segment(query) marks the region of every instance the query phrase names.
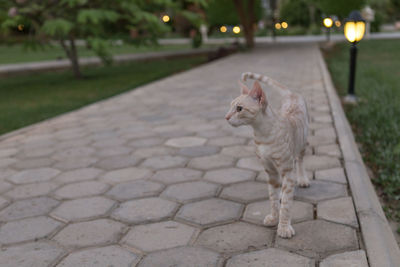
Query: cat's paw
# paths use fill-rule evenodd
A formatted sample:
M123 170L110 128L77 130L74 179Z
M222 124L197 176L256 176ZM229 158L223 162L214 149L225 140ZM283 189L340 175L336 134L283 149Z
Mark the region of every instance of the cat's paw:
M310 183L308 179L306 180L299 180L298 182L298 186L302 188L306 188L310 186Z
M290 224L284 224L286 225L279 224L278 227L277 232L279 237L284 238L290 238L294 236L295 234L295 232L293 228Z
M268 215L264 218L263 224L264 222L264 225L269 226L275 226L277 225L279 220L277 216L273 216L270 214Z

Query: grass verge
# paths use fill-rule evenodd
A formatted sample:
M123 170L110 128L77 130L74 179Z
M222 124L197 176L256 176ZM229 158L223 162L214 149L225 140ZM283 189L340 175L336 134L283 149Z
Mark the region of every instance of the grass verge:
M16 44L12 46L4 45L0 45L0 64L8 64L30 62L49 60L66 59L65 51L58 45L47 46L43 48L39 48L35 50L26 49L21 45ZM170 51L174 51L191 49L192 45L186 44L188 45L171 45L149 46L118 45L113 46L108 50L112 55L136 53ZM78 54L80 58L89 57L95 57L96 55L93 51L83 46L78 46ZM209 44L202 47L212 47Z
M207 56L200 56L196 57L141 62L136 62L119 65L103 67L88 67L82 69L86 78L80 80L74 79L71 71L53 72L49 72L31 75L23 75L4 77L0 78L0 135L11 131L78 108L97 101L132 89L136 87L172 74L181 71L186 70L207 61Z
M365 161L374 174L373 181L385 203L384 209L388 217L400 223L400 93L400 40L368 40L358 44L358 52L356 82L356 93L362 101L356 106L346 105L345 109L347 117L352 125L357 141L360 145L360 150ZM332 51L325 53L325 57L335 85L340 95L345 95L347 91L349 64L349 43L338 43Z

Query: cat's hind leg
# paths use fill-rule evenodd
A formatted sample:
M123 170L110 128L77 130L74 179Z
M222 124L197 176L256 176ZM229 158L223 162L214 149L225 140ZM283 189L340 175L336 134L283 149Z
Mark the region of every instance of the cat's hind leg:
M282 176L283 182L281 192L281 202L279 218L279 222L277 232L279 237L286 238L290 238L296 233L291 225L291 209L293 204L293 200L295 185L294 174L295 176L295 170L292 170Z
M308 178L307 174L305 170L304 163L304 158L305 150L303 150L298 157L296 161L296 167L297 183L299 187L308 187L310 186L310 182Z
M268 226L274 226L278 224L279 218L279 196L280 186L281 186L279 174L277 170L273 166L269 166L269 168L266 168L266 172L267 172L269 177L268 180L269 197L270 203L270 214L267 215L264 219L264 224Z

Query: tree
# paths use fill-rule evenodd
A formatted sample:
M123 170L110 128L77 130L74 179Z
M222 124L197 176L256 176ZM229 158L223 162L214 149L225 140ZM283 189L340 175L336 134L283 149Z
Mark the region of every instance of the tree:
M260 1L254 0L233 0L235 7L235 8L237 12L242 26L243 26L244 34L246 40L246 44L248 48L253 48L254 46L254 33L257 20L256 19L256 10L261 10L260 3Z
M360 10L365 4L365 0L350 0L352 1L346 0L319 0L319 6L322 12L326 14L327 15L336 15L342 18L346 18L352 10Z
M2 29L16 28L19 24L28 24L30 28L30 35L35 42L41 42L55 40L61 45L71 63L72 69L76 78L82 77L79 65L76 43L77 39L86 40L87 47L91 49L107 64L112 60L108 48L112 39L124 39L131 42L156 41L157 36L168 30L168 26L160 20L160 15L167 10L173 12L181 11L186 17L193 18L197 16L178 9L182 6L182 1L160 0L119 0L113 1L91 0L6 0L9 10L9 18L2 23ZM190 0L190 2L203 4L205 0ZM129 40L129 36L135 38Z

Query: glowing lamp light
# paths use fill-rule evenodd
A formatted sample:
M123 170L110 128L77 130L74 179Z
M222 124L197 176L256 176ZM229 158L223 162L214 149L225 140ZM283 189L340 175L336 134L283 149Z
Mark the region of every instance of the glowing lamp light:
M238 34L239 34L241 30L239 26L235 26L234 28L233 26L233 33Z
M352 43L356 43L360 41L363 37L365 32L365 22L361 16L360 12L356 11L352 11L349 16L345 23L344 29L344 33L347 40Z
M227 27L225 26L221 26L220 28L220 32L224 33L227 32Z
M19 31L23 31L24 27L24 25L23 24L19 24L17 28L18 28Z
M162 18L163 22L165 22L166 23L170 21L170 17L168 15L164 15Z
M350 52L350 66L349 81L348 94L345 98L345 102L350 103L357 103L357 98L355 94L355 86L356 64L357 48L356 44L363 38L365 31L365 22L362 17L359 11L355 11L357 10L351 12L348 18L346 19L344 27L344 33L347 40L351 43Z
M332 19L328 17L329 18L325 18L323 21L324 26L327 28L333 27L332 26L333 24L333 20Z
M335 21L335 25L336 27L340 27L341 26L341 22L339 21Z
M282 27L281 23L276 23L275 25L275 29L279 30L279 29L283 28Z
M283 29L289 28L288 27L288 23L286 22L282 22L281 25Z

